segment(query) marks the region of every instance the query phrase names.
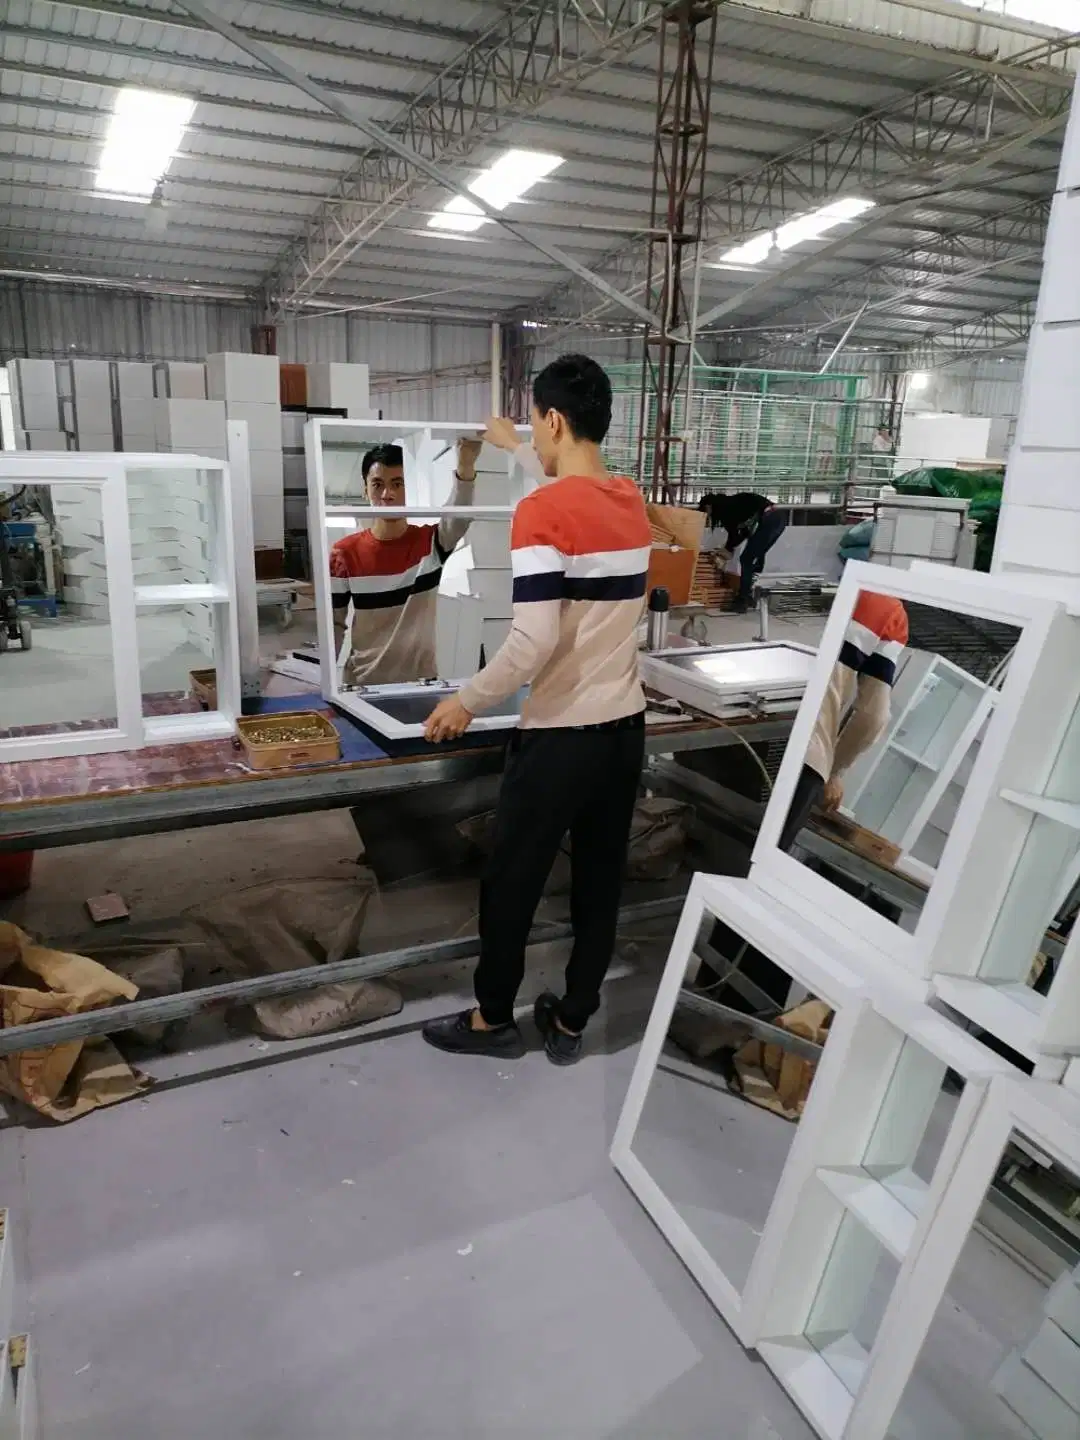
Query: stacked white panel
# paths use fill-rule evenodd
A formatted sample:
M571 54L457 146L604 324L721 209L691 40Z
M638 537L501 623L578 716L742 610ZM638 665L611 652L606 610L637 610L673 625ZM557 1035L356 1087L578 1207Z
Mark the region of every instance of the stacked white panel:
M284 486L280 389L280 363L277 357L227 352L209 355L206 364L208 396L224 403L227 419L247 423L255 543L257 547L282 548L284 543Z
M370 402L369 365L339 362L307 364L307 400L310 408L321 410L330 409L343 410L348 419L364 419L373 418Z
M156 448L155 423L154 367L151 363L135 362L116 362L114 368L114 381L119 448L124 451L135 453L153 453Z
M116 450L113 409L113 379L110 361L77 359L64 364L71 374L65 389L70 399L71 426L74 437L74 449L90 453L107 453Z
M60 399L55 363L49 360L13 359L7 366L17 449L43 451L65 450L69 446L63 425Z
M307 414L282 411L281 425L283 476L284 524L286 531L307 532L307 477L304 447L304 427L307 422Z

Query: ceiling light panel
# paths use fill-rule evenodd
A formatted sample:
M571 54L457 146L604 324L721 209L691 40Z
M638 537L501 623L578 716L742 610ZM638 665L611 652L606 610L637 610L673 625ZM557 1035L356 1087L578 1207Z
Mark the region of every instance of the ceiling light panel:
M178 149L195 107L195 102L184 97L128 86L118 93L108 128L95 182L98 191L144 203L149 202Z
M831 230L842 224L851 222L874 207L875 202L855 197L848 197L828 204L786 223L775 230L752 238L724 253L715 265L719 267L734 266L754 266L764 263L774 251L785 252L804 242L820 239Z
M539 182L564 163L562 157L552 154L515 149L507 152L475 178L468 186L469 191L491 208L500 212L520 200ZM489 221L485 212L462 196L454 196L428 220L428 228L465 233L475 231Z

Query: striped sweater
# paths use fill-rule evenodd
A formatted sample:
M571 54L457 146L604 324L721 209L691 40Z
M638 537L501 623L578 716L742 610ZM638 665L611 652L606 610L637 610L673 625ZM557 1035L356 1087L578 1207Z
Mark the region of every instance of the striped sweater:
M460 693L462 704L472 713L484 712L527 684L532 686L521 717L523 728L559 728L603 723L643 711L645 702L638 676L637 627L642 615L652 537L642 496L631 480L569 476L544 485L519 503L512 524L513 624L506 642L486 667Z
M808 747L805 763L826 781L840 778L860 756L878 740L889 723L891 690L896 678L897 661L908 640L908 619L903 604L893 597L863 590L858 597Z
M352 604L351 647L342 678L347 685L402 683L436 677L436 615L437 593L445 561L465 534L469 521L457 518L442 521L439 525L409 525L402 535L390 540L379 539L371 530L359 530L338 541L330 551L331 591L336 612ZM450 503L458 507L472 504L473 482L458 481Z

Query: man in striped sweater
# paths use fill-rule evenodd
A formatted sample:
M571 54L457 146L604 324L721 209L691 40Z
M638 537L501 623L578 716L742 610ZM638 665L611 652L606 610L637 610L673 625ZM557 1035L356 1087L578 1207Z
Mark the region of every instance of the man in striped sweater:
M567 1065L580 1057L584 1025L599 1006L600 988L612 956L626 852L644 755L644 696L638 677L637 628L642 615L652 537L642 496L632 481L609 475L600 453L611 419L611 386L602 368L584 356L567 356L544 368L533 384L532 441L550 481L518 503L512 526L513 624L506 642L483 670L430 716L426 736L436 743L460 736L476 716L527 685L531 688L511 748L497 808L493 854L482 884L479 925L482 950L475 976L476 1008L427 1024L423 1038L443 1050L509 1058L525 1052L514 1017L515 998L524 973L527 938L552 865L567 834L570 839L573 939L563 999L547 993L536 1002L535 1017L551 1061Z
M458 518L445 519L438 525L411 525L405 518L387 518L347 536L332 547L330 561L335 635L339 654L351 603L352 617L350 653L344 667L343 682L349 686L399 683L434 678L437 673L435 649L437 593L444 563L467 531L469 521ZM361 472L370 505L399 508L405 504L404 456L400 446L385 444L374 447L362 459ZM459 440L452 506L471 506L481 439Z
M817 804L835 810L843 801L843 778L849 767L882 736L890 719L892 689L896 678L897 663L908 640L908 615L902 603L894 597L869 591L860 591L811 736L800 777L780 839L780 849L789 850Z

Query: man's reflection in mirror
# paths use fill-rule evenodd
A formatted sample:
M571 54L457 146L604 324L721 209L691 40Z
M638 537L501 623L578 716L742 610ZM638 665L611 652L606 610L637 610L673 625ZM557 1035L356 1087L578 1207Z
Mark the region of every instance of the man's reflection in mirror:
M788 852L815 808L833 812L843 803L844 777L855 761L878 741L888 726L898 660L908 641L908 616L901 602L894 597L872 592L860 592L821 706L778 846Z
M438 589L444 563L466 533L469 521L461 518L445 518L438 524L413 524L401 517L380 518L335 543L329 554L336 648L339 655L351 614L350 649L342 679L346 686L402 683L436 678L436 613ZM401 507L406 503L403 449L399 445L383 444L372 448L363 458L361 469L368 503L375 507ZM455 485L449 504L456 507L471 506L481 438L458 440Z

